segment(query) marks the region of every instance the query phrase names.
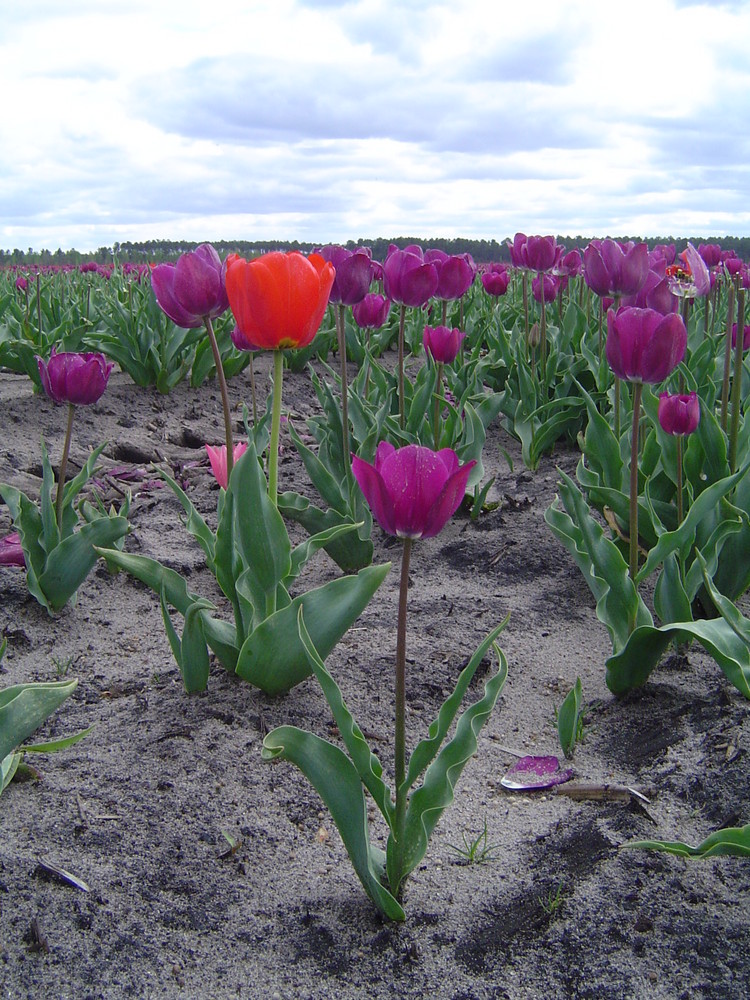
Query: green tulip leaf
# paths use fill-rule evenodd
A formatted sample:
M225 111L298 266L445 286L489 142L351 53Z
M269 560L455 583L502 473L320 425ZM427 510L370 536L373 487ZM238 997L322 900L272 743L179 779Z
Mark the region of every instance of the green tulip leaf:
M187 516L185 523L186 530L195 538L203 551L210 566L214 563L214 551L216 543L216 537L184 491L173 478L162 469L156 469L161 478L165 480L172 490L182 506Z
M77 679L67 681L55 682L38 682L16 685L0 690L0 760L3 760L25 741L73 692L78 684Z
M44 571L39 577L39 585L47 600L51 610L60 610L75 593L86 578L100 556L96 546L106 549L127 534L130 529L126 517L103 517L83 525L73 534L63 539L48 557Z
M557 713L557 724L559 741L565 757L571 757L577 741L579 728L579 721L582 705L582 685L579 677L570 691L563 701Z
M405 917L402 907L382 883L383 872L382 853L370 844L366 797L358 771L342 750L312 734L291 726L281 726L268 733L263 742L262 757L267 761L277 759L288 760L297 766L319 793L339 831L355 870L367 894L388 919L402 921Z
M185 580L175 571L164 566L154 559L150 557L106 549L94 549L98 554L105 557L107 561L124 570L145 584L158 595L164 594L167 603L174 608L184 617L192 605L201 598L188 590Z
M721 856L729 856L750 857L750 824L741 827L725 828L712 834L695 848L681 842L654 841L650 840L625 843L621 847L625 849L645 849L661 851L686 858L695 858L700 859Z

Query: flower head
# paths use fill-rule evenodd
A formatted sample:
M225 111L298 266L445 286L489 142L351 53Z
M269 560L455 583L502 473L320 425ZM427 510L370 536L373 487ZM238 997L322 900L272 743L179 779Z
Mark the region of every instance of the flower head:
M612 370L619 378L634 382L658 383L662 381L674 370L684 357L687 344L687 333L684 322L677 313L664 315L650 308L622 307L616 311L610 310L607 315L608 331L606 345L606 356Z
M438 364L451 364L456 358L466 334L465 332L457 328L452 329L446 326L431 327L425 326L423 336L423 344L426 351Z
M383 440L378 446L374 466L353 455L352 460L352 471L377 521L385 532L395 536L415 539L432 537L438 534L458 508L464 496L467 482L475 460L460 466L457 454L450 449L436 451L414 444L397 449Z
M401 250L393 244L388 252L383 268L384 290L388 298L397 303L414 307L423 306L436 292L439 280L437 267L434 263L426 262L421 247L414 244Z
M432 264L437 268L438 276L438 284L434 294L440 300L458 300L468 291L474 280L476 272L476 267L470 254L465 254L451 256L438 249L430 249L424 253L424 262Z
M480 279L484 289L487 294L497 297L505 295L509 286L510 275L507 268L504 264L496 263L491 263L486 270L481 273Z
M193 251L181 255L175 264L169 263L159 264L154 267L151 274L152 287L159 306L176 325L185 328L193 328L203 325L205 317L214 318L222 314L228 308L223 265L214 247L209 244L202 244Z
M355 322L360 328L378 329L384 325L390 312L391 302L387 297L378 293L368 293L363 299L352 307L352 314Z
M227 446L214 447L207 444L205 446L213 473L220 486L227 490L228 481ZM248 448L247 443L240 442L233 445L233 456L235 464Z
M522 233L517 233L512 243L509 243L512 264L518 268L540 272L551 271L559 262L563 253L563 247L558 245L554 236L527 236Z
M77 405L88 405L97 402L105 391L113 365L100 353L57 353L53 346L49 361L45 363L41 357L36 356L40 376L45 393L56 403L67 403Z
M697 393L693 392L686 394L670 394L665 392L659 395L658 412L658 420L663 430L669 434L679 436L690 434L694 432L698 426L700 419L700 402Z
M635 244L631 243L622 245L611 239L592 240L584 251L583 270L585 283L600 297L624 296L635 295L645 283L649 269L649 260L648 249L645 243Z
M362 300L368 292L372 279L372 261L370 253L362 247L352 251L338 245L327 245L320 248L319 255L334 265L335 277L329 296L329 302L347 305L354 305Z
M706 295L710 290L710 275L704 259L691 243L688 243L686 250L680 254L681 263L671 265L666 268L666 275L669 283L670 289L674 295L684 298L692 298Z
M230 305L238 327L236 344L245 341L248 350L270 350L305 347L313 340L321 324L335 277L335 267L315 253L307 257L295 251L290 253L272 252L249 261L232 254L226 261L226 287Z
M25 567L25 559L19 535L17 531L0 538L0 565L7 565L12 566Z

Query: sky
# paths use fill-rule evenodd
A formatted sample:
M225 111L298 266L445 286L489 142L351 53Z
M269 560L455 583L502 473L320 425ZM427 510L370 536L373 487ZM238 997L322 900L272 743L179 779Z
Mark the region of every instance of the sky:
M681 0L511 0L199 0L41 0L24 5L4 0L0 35L0 249L88 249L141 240L295 240L322 243L381 237L454 237L502 240L516 233L597 236L713 236L750 234L750 1L698 3Z

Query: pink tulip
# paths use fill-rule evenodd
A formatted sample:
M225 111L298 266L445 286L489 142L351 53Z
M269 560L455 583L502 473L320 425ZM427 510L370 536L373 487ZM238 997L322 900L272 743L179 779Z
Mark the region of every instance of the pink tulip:
M377 521L386 533L400 537L415 539L432 537L438 534L461 504L471 470L476 463L471 461L461 466L457 454L450 449L435 451L419 445L408 445L397 450L388 442L382 440L378 446L374 466L353 455L352 460L352 471Z
M213 473L219 485L226 490L228 486L227 451L226 445L218 447L214 447L207 444L205 446ZM244 441L233 445L233 456L235 464L247 449L247 445Z

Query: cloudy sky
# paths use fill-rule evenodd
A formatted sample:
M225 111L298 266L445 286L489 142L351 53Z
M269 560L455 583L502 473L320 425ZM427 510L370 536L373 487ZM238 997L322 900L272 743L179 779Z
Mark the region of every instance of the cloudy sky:
M505 238L519 231L571 235L748 235L750 227L750 2L528 0L157 0L37 0L32 4L5 4L0 35L0 248L89 249L137 239L293 239L323 242L382 236Z

